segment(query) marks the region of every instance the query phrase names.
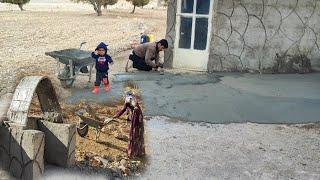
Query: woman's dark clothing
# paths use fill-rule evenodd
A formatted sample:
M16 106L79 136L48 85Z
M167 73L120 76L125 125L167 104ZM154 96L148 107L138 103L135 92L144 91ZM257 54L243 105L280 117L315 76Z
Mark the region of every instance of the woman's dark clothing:
M117 118L121 116L128 108L131 112L131 116L130 114L129 119L131 121L131 125L129 137L128 154L129 157L140 157L145 155L144 136L144 127L143 116L142 111L139 105L137 105L134 107L128 103L126 103L123 107L121 111L119 111L115 117Z

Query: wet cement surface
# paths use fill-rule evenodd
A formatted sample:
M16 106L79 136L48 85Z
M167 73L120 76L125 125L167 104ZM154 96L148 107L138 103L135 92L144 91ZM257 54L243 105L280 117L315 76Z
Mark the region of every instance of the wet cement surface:
M150 116L163 115L188 121L195 121L215 123L249 122L264 123L299 123L316 122L320 120L320 74L308 74L274 75L230 74L173 74L167 73L164 75L154 72L137 72L135 73L123 73L114 75L112 83L112 90L108 93L103 92L98 95L93 95L90 91L90 87L82 89L74 89L71 96L65 101L68 103L74 103L82 99L104 103L111 103L118 100L123 94L123 85L128 81L134 82L140 89L142 93L143 102L146 106L146 110L145 114Z

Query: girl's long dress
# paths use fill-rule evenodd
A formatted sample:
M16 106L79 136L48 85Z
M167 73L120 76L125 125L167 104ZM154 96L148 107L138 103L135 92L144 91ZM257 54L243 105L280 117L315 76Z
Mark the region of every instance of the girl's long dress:
M117 118L119 117L129 108L131 112L131 116L130 117L131 125L129 137L128 154L129 157L140 157L145 155L144 136L144 126L142 110L138 104L135 108L128 103L126 103L122 109L123 110L119 111L115 117Z

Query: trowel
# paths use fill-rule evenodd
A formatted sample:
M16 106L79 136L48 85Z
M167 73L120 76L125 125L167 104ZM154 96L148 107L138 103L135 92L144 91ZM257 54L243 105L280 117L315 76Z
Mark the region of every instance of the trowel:
M158 67L160 68L159 73L160 71L160 75L164 75L164 71L163 64L162 64Z
M160 75L164 75L164 69L162 68L161 67L159 73L160 71Z

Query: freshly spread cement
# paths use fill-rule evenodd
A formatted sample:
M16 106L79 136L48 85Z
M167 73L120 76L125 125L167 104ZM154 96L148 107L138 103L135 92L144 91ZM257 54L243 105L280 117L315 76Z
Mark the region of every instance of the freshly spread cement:
M309 74L267 75L229 73L223 74L175 74L167 73L163 76L156 72L136 72L134 73L127 73L115 74L113 78L111 92L105 93L102 88L99 95L92 94L90 87L82 89L74 89L71 96L65 101L68 103L74 103L82 100L86 100L104 103L111 103L117 101L122 97L123 91L122 87L128 81L134 82L138 86L142 93L143 102L146 107L145 115L154 116L161 115L181 119L188 121L197 121L215 123L249 122L262 123L301 123L316 122L320 120L320 74Z

